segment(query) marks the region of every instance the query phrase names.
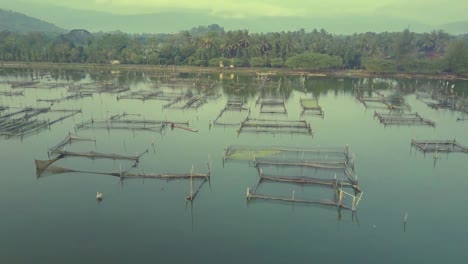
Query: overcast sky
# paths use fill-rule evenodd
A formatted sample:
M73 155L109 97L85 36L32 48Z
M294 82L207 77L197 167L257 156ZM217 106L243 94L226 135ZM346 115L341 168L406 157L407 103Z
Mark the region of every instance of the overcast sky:
M25 3L29 2L37 4L50 4L70 8L92 10L123 14L153 13L158 11L176 8L182 8L209 12L216 15L229 17L264 16L322 16L345 15L382 15L416 20L428 24L436 24L467 20L468 0L19 0ZM0 0L0 8L2 2L15 0Z

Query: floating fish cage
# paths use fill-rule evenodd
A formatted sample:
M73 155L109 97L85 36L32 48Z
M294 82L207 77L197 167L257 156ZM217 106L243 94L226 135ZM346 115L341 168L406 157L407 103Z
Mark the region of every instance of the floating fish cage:
M0 91L0 96L6 96L10 97L17 96L24 96L24 91ZM0 108L1 110L1 106Z
M247 117L240 125L239 129L236 131L239 133L274 133L272 134L281 133L304 134L312 135L313 131L309 123L303 120L283 120L261 119L255 119Z
M320 164L338 167L354 167L354 155L350 150L349 146L342 148L310 148L288 147L282 147L278 146L274 147L259 147L235 145L226 146L223 157L223 163L228 160L247 161L254 166L258 163L267 163L267 162L276 164L281 163L304 163L304 166L315 164Z
M117 96L117 100L127 99L130 100L143 100L141 101L150 100L171 101L173 101L184 96L185 95L181 92L183 91L178 92L158 91L146 91L142 90L144 91L137 91L122 95Z
M259 176L267 178L272 181L285 182L301 182L305 181L309 183L313 183L321 185L329 185L336 181L341 187L350 187L356 191L360 191L357 179L351 167L341 164L334 164L330 162L321 162L281 161L275 162L270 160L266 162L257 162L255 163Z
M72 93L109 93L114 94L128 91L131 89L128 87L123 87L116 85L112 83L81 83L79 84L73 84L69 85L68 91Z
M243 107L243 102L241 101L228 101L226 105L220 112L213 122L214 125L227 126L236 126L240 124L248 117L250 113L250 109Z
M209 162L208 165L208 173L195 173L193 165L191 171L187 173L148 173L143 170L134 169L139 164L141 156L149 152L151 145L155 153L154 143L149 145L146 149L139 154L132 155L105 153L97 152L92 150L83 152L71 151L65 150L64 147L69 144L76 141L96 141L93 139L85 138L78 136L69 134L66 138L49 150L48 154L56 156L48 160L35 160L36 172L37 177L41 178L46 176L69 173L99 175L105 175L119 178L121 182L128 179L158 179L168 181L179 180L190 180L190 193L184 198L189 201L193 201L205 183L210 181L211 171ZM131 161L133 164L130 168L124 171L120 165L120 170L116 171L111 170L107 171L95 171L91 169L85 170L69 168L55 165L54 163L66 158L83 158L94 159L123 160Z
M258 171L259 180L253 188L247 188L247 200L265 200L303 204L317 204L353 210L354 212L363 194L358 185L357 178L354 174L354 154L350 152L349 147L341 148L305 148L283 147L262 147L240 146L227 146L223 158L223 166L226 160L247 161ZM350 193L343 190L350 189Z
M394 96L378 96L376 97L358 97L358 100L367 108L385 109L396 110L410 110L411 108L408 104L407 105L402 97Z
M431 126L435 127L436 123L432 121L427 119L422 118L418 113L411 113L407 114L403 113L391 113L387 114L374 112L374 117L377 117L382 124L387 125L414 125Z
M80 99L86 97L91 97L94 95L91 93L87 93L79 92L71 95L66 96L61 98L51 99L38 99L35 101L42 102L55 103L59 103L65 101L76 99Z
M305 114L309 114L318 115L323 117L324 115L323 109L322 108L319 104L317 99L311 99L301 98L300 101L301 106L302 110L301 112L301 116Z
M197 109L201 107L203 105L207 103L207 97L205 96L181 96L168 103L164 105L163 104L163 108L178 109Z
M455 140L412 140L411 142L411 146L425 153L427 152L432 153L449 153L453 152L468 153L468 148L462 145L458 142Z
M352 194L345 191L339 186L337 181L330 182L332 183L326 186L318 185L313 181L305 179L290 182L280 181L276 179L271 179L264 177L260 177L256 185L251 189L247 187L247 201L262 200L282 202L297 204L313 204L327 206L333 206L339 209L347 209L355 211L362 197L363 192Z
M262 100L260 104L260 113L275 114L287 114L287 110L285 104L284 99L270 99L268 100Z
M9 82L11 88L35 88L39 83L39 81L19 81L15 82Z
M8 137L13 137L24 136L31 133L40 131L43 129L48 128L54 124L60 122L81 112L80 110L57 109L53 110L49 107L43 108L35 108L27 107L3 114L0 118L0 135ZM43 117L44 113L49 115L47 117ZM37 118L42 117L42 120Z
M92 138L83 137L79 136L69 133L62 141L58 143L54 146L49 149L49 155L54 151L63 149L66 145L70 145L75 142L86 141L91 141L96 142L96 140Z

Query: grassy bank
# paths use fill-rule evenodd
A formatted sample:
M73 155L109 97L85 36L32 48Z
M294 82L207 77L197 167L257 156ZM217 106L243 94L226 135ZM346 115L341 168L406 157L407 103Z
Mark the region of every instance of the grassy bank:
M132 71L159 72L204 73L223 73L246 74L266 73L271 74L287 75L325 77L325 76L338 77L382 77L405 78L431 79L462 80L468 80L467 76L451 74L396 73L379 73L362 70L331 70L311 71L299 69L277 68L265 68L243 67L230 68L208 67L178 66L141 65L129 65L122 64L118 65L102 64L74 63L37 63L15 62L0 62L0 68L19 68L42 69L84 70Z

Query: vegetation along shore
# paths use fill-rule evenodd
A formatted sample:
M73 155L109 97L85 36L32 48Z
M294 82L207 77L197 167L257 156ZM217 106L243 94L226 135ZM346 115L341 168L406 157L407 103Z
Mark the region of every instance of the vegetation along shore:
M139 64L138 69L177 68L190 66L189 71L203 69L207 71L233 68L237 71L263 69L296 73L313 71L330 75L349 75L402 74L406 75L419 74L426 76L449 76L449 78L468 76L468 35L450 35L442 31L435 31L428 33L417 33L409 31L375 33L371 32L348 35L335 35L323 30L301 30L289 32L251 33L247 30L237 30L225 31L223 27L215 24L208 26L201 26L171 34L128 34L120 32L108 33L93 33L80 29L61 34L50 34L35 32L23 34L6 31L0 32L0 60L4 68L21 61L20 66L30 62L36 67L58 63L63 67L99 67L131 68Z

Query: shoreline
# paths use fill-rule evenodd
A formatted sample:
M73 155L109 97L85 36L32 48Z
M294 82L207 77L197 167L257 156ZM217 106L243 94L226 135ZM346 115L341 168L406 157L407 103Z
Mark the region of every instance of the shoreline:
M279 68L261 68L245 67L229 68L209 67L181 66L139 65L121 64L117 65L103 64L69 63L15 62L0 62L0 69L6 68L43 69L84 70L134 71L157 72L198 73L210 74L219 73L257 74L255 73L272 75L283 74L297 76L322 77L337 77L360 78L376 77L395 78L418 79L463 80L468 80L468 77L455 74L442 73L436 74L414 73L377 73L364 70L310 70Z

